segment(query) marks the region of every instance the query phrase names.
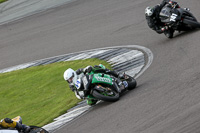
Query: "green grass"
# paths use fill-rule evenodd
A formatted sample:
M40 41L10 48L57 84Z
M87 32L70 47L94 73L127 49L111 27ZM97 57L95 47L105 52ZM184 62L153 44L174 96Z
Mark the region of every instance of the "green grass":
M66 81L64 81L63 76L64 71L69 67L75 69L82 68L90 65L95 66L93 65L104 64L107 68L111 68L107 62L97 59L88 59L86 60L80 60L56 63L19 70L7 73L0 74L0 95L1 99L0 108L0 119L8 117L11 118L15 117L19 115L23 118L23 123L29 125L42 126L53 121L53 119L65 113L69 109L77 104L80 100L75 97L74 93L70 90Z
M2 3L8 0L0 0L0 3Z

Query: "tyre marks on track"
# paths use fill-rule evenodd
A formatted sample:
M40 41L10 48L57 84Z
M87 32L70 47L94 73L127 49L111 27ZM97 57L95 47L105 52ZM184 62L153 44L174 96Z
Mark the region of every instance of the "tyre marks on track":
M153 60L153 55L151 51L147 48L141 46L135 45L129 45L125 46L119 46L102 48L89 50L63 55L53 57L39 60L8 68L1 70L0 69L0 73L11 72L11 71L23 69L35 66L50 64L52 63L65 61L69 61L81 59L98 58L106 61L112 65L112 68L118 71L125 72L130 75L136 78L140 76L151 64ZM78 117L92 108L86 104L86 101L82 101L75 107L71 109L65 114L59 117L54 119L54 122L44 126L43 128L51 132L52 132Z

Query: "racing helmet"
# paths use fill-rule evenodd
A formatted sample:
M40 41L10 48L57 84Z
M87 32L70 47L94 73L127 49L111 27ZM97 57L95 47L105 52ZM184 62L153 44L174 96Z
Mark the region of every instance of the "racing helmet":
M152 16L154 12L154 9L150 7L146 7L145 11L145 15L148 16Z
M73 82L77 79L77 75L75 71L73 69L69 68L64 72L63 78L64 76L64 78L68 83L72 83Z

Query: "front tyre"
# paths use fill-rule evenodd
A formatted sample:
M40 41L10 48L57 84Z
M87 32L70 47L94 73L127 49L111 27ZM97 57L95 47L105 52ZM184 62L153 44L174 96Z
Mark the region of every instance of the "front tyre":
M118 100L119 100L119 93L116 92L112 90L108 91L110 92L106 91L102 92L97 90L93 90L92 95L96 98L100 100L101 100L109 102L114 102Z
M168 29L170 30L164 31L164 33L166 37L171 39L172 37L173 39L174 30L172 29Z

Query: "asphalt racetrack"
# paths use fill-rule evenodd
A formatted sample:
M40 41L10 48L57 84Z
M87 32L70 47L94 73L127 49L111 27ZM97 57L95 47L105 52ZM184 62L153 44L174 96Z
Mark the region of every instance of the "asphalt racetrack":
M144 10L148 5L153 6L161 1L158 0L79 0L26 18L16 22L0 26L0 69L17 65L36 60L59 55L91 49L112 46L135 45L140 45L148 48L154 53L154 59L152 65L137 79L138 87L134 90L122 96L120 100L114 103L108 103L104 102L95 107L88 113L75 120L59 129L57 133L143 133L200 133L200 62L199 58L200 56L199 37L200 31L198 30L188 32L176 33L174 39L167 39L164 35L160 35L149 29L145 21ZM200 0L178 0L180 6L190 8L195 17L200 21L200 13L199 9L200 5Z

